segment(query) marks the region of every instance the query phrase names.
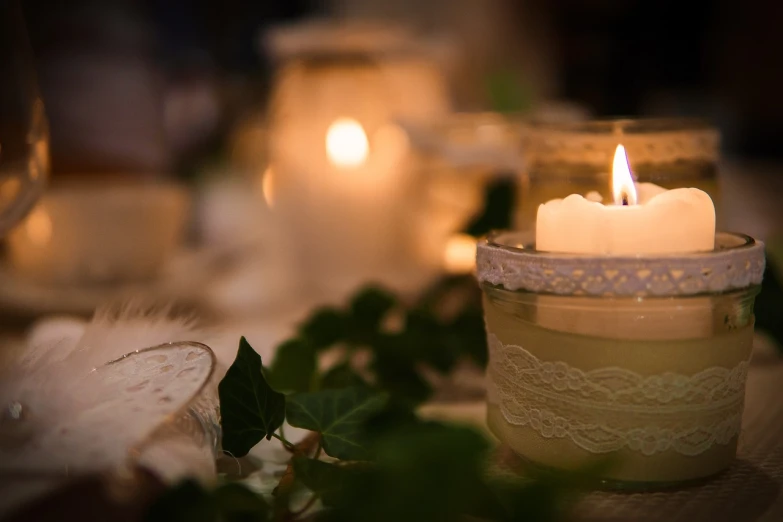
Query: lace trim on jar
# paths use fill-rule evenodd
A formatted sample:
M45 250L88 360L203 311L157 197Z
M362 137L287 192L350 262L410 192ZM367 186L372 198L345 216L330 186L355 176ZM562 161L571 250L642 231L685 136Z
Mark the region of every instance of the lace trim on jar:
M748 362L744 361L733 368L711 367L689 376L670 372L647 376L619 367L608 367L585 371L561 361L542 361L519 345L503 345L495 335L489 334L490 362L488 373L489 402L498 405L506 421L514 426L527 426L545 438L567 438L583 449L592 453L605 453L627 448L649 456L669 450L688 456L700 455L716 444L728 444L740 431Z
M623 256L564 254L536 251L528 234L517 232L495 232L477 244L477 277L480 282L500 286L512 291L521 290L559 295L618 296L679 296L730 291L761 283L765 267L764 244L746 236L720 232L716 234L716 247L714 251L685 254L638 256Z

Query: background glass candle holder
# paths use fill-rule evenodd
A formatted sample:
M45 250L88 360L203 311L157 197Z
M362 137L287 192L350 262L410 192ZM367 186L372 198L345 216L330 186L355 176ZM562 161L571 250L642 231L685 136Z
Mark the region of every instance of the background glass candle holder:
M42 100L39 93L33 65L32 54L19 2L15 0L0 2L0 93L0 235L4 235L27 214L43 191L49 174L49 130Z
M416 193L417 180L408 166L409 142L397 120L424 123L437 120L448 112L449 106L445 83L436 62L427 52L426 46L413 35L397 28L363 24L336 25L310 23L274 31L269 38L273 53L280 60L270 101L270 169L275 198L275 212L279 213L288 232L297 238L298 257L305 264L300 271L308 288L328 285L327 291L347 291L368 279L384 281L391 269L408 258L411 196Z
M475 239L465 233L466 226L484 210L486 188L498 179L515 180L521 175L522 159L519 144L522 128L522 116L511 116L488 112L484 113L457 113L429 126L406 125L406 131L410 136L416 171L422 183L422 190L416 195L417 223L414 229L414 258L428 272L471 273L475 265Z
M526 126L522 140L525 157L524 177L520 189L520 201L514 227L521 230L534 230L538 206L552 199L565 197L574 193L585 195L593 191L597 192L607 201L612 201L610 173L613 155L618 144L624 145L637 182L650 182L668 189L687 187L699 188L711 196L718 209L718 226L722 224L721 218L717 163L719 159L719 131L700 119L629 119L597 120L574 123L533 123Z
M421 265L427 268L454 274L471 273L475 267L475 236L482 235L487 229L509 228L516 206L514 186L518 186L523 176L524 157L521 145L526 123L544 124L557 122L561 124L584 121L590 112L579 104L546 100L524 113L503 113L493 112L457 113L428 126L405 124L415 157L416 165L424 186L417 196L417 208L420 221L415 227L416 235L414 256Z
M741 423L746 375L753 341L753 305L764 270L763 245L746 236L719 233L714 252L641 258L552 254L534 251L525 233L498 233L479 243L476 272L482 287L490 358L488 369L488 426L506 445L535 466L574 471L605 460L606 468L600 478L605 486L629 489L655 489L703 479L724 470L734 459Z

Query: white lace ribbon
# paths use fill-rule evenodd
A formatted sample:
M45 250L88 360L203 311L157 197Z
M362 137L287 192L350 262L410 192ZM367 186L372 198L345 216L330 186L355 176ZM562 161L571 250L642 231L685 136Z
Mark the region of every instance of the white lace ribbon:
M716 234L716 251L686 254L637 256L548 253L535 250L532 235L524 232L499 231L491 234L485 239L479 241L477 248L477 277L480 283L501 286L507 290L563 295L586 296L688 296L732 291L761 284L765 267L764 244L747 236L720 232Z
M581 448L592 453L606 453L626 448L649 456L669 450L688 456L701 454L717 444L728 444L740 431L748 362L743 361L733 368L709 367L693 375L684 375L670 372L645 376L621 367L608 367L585 371L561 361L554 362L541 360L520 346L503 344L494 334L489 334L490 362L488 370L489 402L498 406L505 420L511 425L529 427L546 439L567 438Z

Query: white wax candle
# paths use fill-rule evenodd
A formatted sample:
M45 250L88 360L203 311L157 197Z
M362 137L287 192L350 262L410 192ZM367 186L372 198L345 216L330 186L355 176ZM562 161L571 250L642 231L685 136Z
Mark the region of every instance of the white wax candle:
M564 199L555 199L541 205L538 210L536 229L536 249L541 251L588 254L653 254L707 251L714 249L715 223L715 207L708 194L696 188L683 188L670 190L648 183L633 185L621 145L617 154L622 154L618 172L617 156L613 173L615 185L615 203L606 205L573 193ZM621 203L622 199L629 200L627 205ZM626 179L617 179L618 174Z
M715 211L711 198L703 191L693 188L668 190L650 183L634 185L623 147L618 146L613 168L615 203L604 205L597 194L573 195L540 205L537 218L536 249L542 251L587 254L618 254L633 255L677 253L708 251L714 249ZM654 307L659 305L653 302L643 304L645 310L618 308L614 302L607 300L605 312L588 311L577 305L580 298L574 298L574 305L564 312L562 298L552 307L548 296L538 296L537 319L542 327L584 335L598 335L613 338L656 339L681 338L699 338L711 330L712 316L708 307L696 298L676 310L678 320L664 330L651 317Z

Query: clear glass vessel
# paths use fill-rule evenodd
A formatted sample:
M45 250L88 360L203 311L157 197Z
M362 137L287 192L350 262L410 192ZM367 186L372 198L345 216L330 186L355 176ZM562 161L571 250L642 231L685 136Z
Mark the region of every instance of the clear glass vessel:
M39 94L32 61L32 55L21 10L18 1L10 0L0 2L0 89L0 236L4 235L10 228L20 221L31 208L44 189L49 172L49 142L48 127L43 104Z
M478 275L483 291L490 360L488 368L488 424L491 430L518 455L535 466L559 470L581 470L598 463L606 464L599 479L605 486L627 489L659 489L705 479L727 468L735 457L742 416L745 382L753 341L753 305L764 268L763 245L745 236L718 233L714 252L641 258L552 254L535 251L521 234L504 233L491 236L479 245Z
M216 359L210 347L194 342L173 342L134 351L92 369L81 364L90 359L82 352L68 354L65 360L45 361L32 369L20 364L14 370L25 377L0 389L0 487L0 517L77 478L99 473L110 479L124 479L126 491L130 493L135 486L133 470L139 467L146 469L165 482L174 484L188 477L208 481L214 477L221 433L215 371ZM35 388L25 387L31 379L41 382Z
M574 193L585 195L592 191L598 192L607 201L611 200L611 167L613 155L618 144L623 144L626 149L631 168L638 182L651 182L668 189L687 187L694 187L706 191L718 206L720 198L717 173L717 163L719 159L719 131L700 119L613 119L568 123L530 123L523 132L523 146L525 161L523 182L520 187L520 200L515 228L533 230L539 204L557 198L562 198Z
M421 189L414 195L416 223L413 229L415 245L413 257L426 268L439 272L448 267L448 242L462 231L483 210L486 188L498 179L519 179L523 162L519 144L521 138L522 118L493 113L457 113L435 124L426 126L410 126L406 130L411 139L417 177L422 181Z

